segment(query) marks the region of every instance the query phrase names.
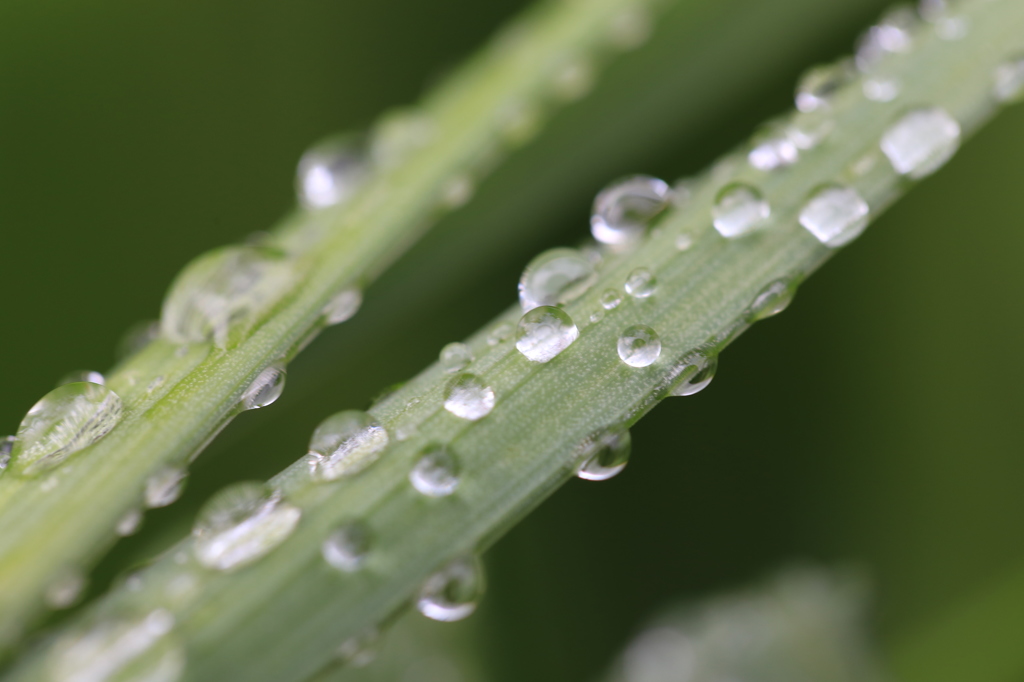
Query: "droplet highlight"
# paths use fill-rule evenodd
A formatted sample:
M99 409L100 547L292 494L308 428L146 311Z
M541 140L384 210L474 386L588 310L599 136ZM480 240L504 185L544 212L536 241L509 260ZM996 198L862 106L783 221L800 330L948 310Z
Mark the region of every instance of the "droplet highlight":
M184 469L173 467L167 467L159 470L147 479L144 497L146 508L160 508L168 506L179 499L184 489L187 473Z
M139 509L131 509L122 516L117 523L115 527L115 532L122 537L127 537L135 534L141 526L143 519L143 512Z
M718 355L700 352L696 352L687 356L683 361L684 368L678 380L668 391L668 395L678 397L690 396L703 390L711 383L716 373L718 365Z
M799 223L824 245L834 248L845 245L860 235L868 225L870 208L857 191L849 187L833 185L822 187L816 191L801 210L799 217Z
M649 366L655 362L660 355L662 346L659 335L650 327L645 325L635 325L625 329L617 342L618 355L623 362L631 367L640 368Z
M938 170L960 148L961 126L945 109L935 107L914 110L906 114L885 132L881 141L881 149L897 172L915 179L924 177Z
M620 473L628 463L631 452L631 438L629 430L624 426L617 426L600 431L586 440L580 448L578 458L579 464L576 470L576 476L581 479L591 481L602 481L610 479Z
M80 570L72 569L63 572L47 587L44 596L44 600L51 609L60 610L68 608L77 603L84 592L87 582L86 576Z
M666 208L671 198L671 188L662 180L650 176L636 175L616 181L604 189L596 196L591 215L591 228L594 238L601 243L612 245L621 245L635 241L645 234L649 222Z
M799 150L796 144L788 137L774 137L759 143L748 153L748 161L752 167L767 172L773 171L796 163L799 159Z
M856 74L852 62L847 59L832 64L817 66L810 69L799 80L796 91L795 104L798 110L805 113L812 112L827 108L838 91L844 86L855 78Z
M330 137L316 144L304 153L298 164L296 179L296 190L300 203L308 209L319 209L340 204L349 199L369 175L364 141L358 136L349 134Z
M244 410L256 409L268 406L276 401L282 394L285 386L286 376L286 371L282 366L271 365L260 372L243 394L239 406Z
M717 231L725 238L737 238L747 234L763 224L771 214L770 206L758 189L745 184L735 183L723 188L719 193L712 208L713 224Z
M71 383L84 382L105 385L106 382L103 374L99 372L91 370L77 370L66 375L56 384L59 386Z
M425 616L433 620L447 622L462 620L473 613L484 590L483 570L477 557L467 557L456 560L426 579L420 590L417 600L417 609Z
M358 311L362 304L362 292L356 288L349 288L340 292L332 298L324 308L322 312L323 317L326 324L331 325L342 323L352 318Z
M367 558L372 542L371 534L368 527L362 521L351 521L338 528L327 537L322 544L321 551L323 557L327 564L339 571L346 573L356 572L363 567Z
M524 312L540 306L550 306L567 303L577 298L589 289L597 279L597 274L591 261L580 251L568 248L556 248L544 252L532 260L523 271L519 284L519 297L521 306Z
M572 344L579 336L578 328L568 314L561 309L549 306L542 306L529 310L520 320L517 330L516 348L524 356L533 362L546 363L553 359Z
M488 386L476 375L469 373L462 373L455 376L448 384L444 392L444 408L449 412L457 417L473 421L481 419L492 411L496 403L496 397L492 388Z
M443 445L433 445L426 448L409 473L409 479L414 488L420 493L429 497L444 497L453 494L459 483L459 468L455 459Z
M747 313L749 321L753 322L769 318L782 312L791 304L794 296L794 289L788 280L780 279L768 284L757 294L749 307Z
M862 87L862 91L865 97L869 100L877 102L885 103L894 101L899 95L901 91L901 84L897 80L890 78L869 78L864 80Z
M376 461L389 444L389 436L387 430L365 411L349 410L337 413L326 419L314 430L309 446L310 455L314 457L318 476L329 481L359 473Z

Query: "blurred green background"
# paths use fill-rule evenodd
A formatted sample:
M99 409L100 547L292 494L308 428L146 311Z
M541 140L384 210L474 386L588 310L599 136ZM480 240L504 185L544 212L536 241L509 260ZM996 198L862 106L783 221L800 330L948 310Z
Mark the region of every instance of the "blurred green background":
M1024 319L1016 313L1024 278L1019 181L1024 171L1024 108L1009 110L804 286L787 314L753 329L724 354L718 379L701 395L666 401L634 429L634 459L622 476L603 484L573 481L488 552L489 595L469 626L484 670L493 681L587 679L596 676L646 617L670 600L730 588L796 559L858 564L874 579L877 636L888 647L1003 573L1022 556L1024 422L1019 417ZM4 0L0 12L0 276L3 288L1 432L14 432L25 410L70 369L110 367L120 334L138 320L156 318L165 287L185 262L202 251L270 227L292 204L292 170L304 147L326 133L365 126L385 108L409 103L526 4L520 1L180 0L61 2L54 0ZM748 135L760 120L789 108L794 81L804 67L848 52L857 34L886 4L875 0L679 0L648 46L616 63L593 93L558 116L541 137L509 160L462 210L450 216L368 292L363 310L352 322L329 330L290 367L286 394L272 408L240 416L197 463L183 501L147 515L145 532L122 543L96 574L97 585L186 528L198 504L228 481L269 476L304 452L310 429L333 410L366 406L376 392L431 363L442 345L467 335L514 300L519 270L539 250L585 237L591 197L604 183L624 173L645 172L672 178L696 172Z

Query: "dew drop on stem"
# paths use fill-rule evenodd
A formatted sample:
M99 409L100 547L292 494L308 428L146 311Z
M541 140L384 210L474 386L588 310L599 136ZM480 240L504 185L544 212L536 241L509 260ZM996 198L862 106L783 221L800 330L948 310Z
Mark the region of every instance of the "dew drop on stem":
M568 314L561 309L549 306L541 306L530 310L523 315L518 324L516 346L517 350L530 361L542 363L548 362L556 357L573 343L579 336L578 328Z
M323 421L314 431L309 446L309 452L315 458L317 475L321 478L329 481L357 474L365 469L378 459L389 443L389 435L386 429L367 413L355 410L349 410L334 414Z
M595 199L591 216L591 230L594 237L599 242L610 245L621 245L634 242L644 235L651 220L667 207L671 197L671 188L663 180L645 175L637 175L615 181L600 192Z
M454 561L427 578L420 589L416 602L417 608L423 615L433 620L447 622L462 620L473 613L484 590L484 578L483 569L477 557L464 557Z
M459 483L459 468L455 459L443 445L436 444L426 447L409 473L409 479L413 487L422 494L429 497L444 497L454 493Z

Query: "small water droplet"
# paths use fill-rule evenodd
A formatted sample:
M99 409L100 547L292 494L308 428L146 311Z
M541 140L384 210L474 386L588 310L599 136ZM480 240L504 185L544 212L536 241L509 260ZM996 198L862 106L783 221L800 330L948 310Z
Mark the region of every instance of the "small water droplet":
M7 468L10 462L11 457L16 438L15 436L6 436L4 437L0 437L0 474L2 474Z
M339 204L349 199L365 180L368 174L368 165L366 159L365 141L360 135L344 134L331 137L319 142L304 153L298 164L296 180L296 189L300 204L309 209L323 208Z
M646 268L641 267L634 270L628 275L624 285L625 292L636 299L646 299L653 295L657 289L657 278Z
M59 465L69 457L97 442L111 431L121 419L123 410L120 398L107 387L95 383L77 382L60 386L46 395L29 410L19 427L11 455L11 469L26 476L36 475Z
M77 602L82 595L87 583L86 576L79 570L73 569L64 572L49 585L45 592L44 599L48 607L58 610L69 608Z
M167 467L157 471L147 479L144 497L146 508L160 508L168 506L178 500L182 494L187 476L187 472L181 469L172 467Z
M321 551L324 560L332 567L340 571L348 573L356 572L364 565L372 543L372 537L369 529L362 521L351 521L339 527L326 538L322 544Z
M625 364L637 368L646 367L654 363L661 354L661 342L657 333L651 328L645 325L635 325L625 329L617 342L618 355Z
M156 391L161 387L162 387L165 381L165 377L162 375L158 375L152 379L149 383L146 388L147 393L151 394Z
M853 80L856 74L852 63L848 58L835 63L813 67L804 74L799 80L796 91L795 102L797 109L802 112L812 112L828 107L835 94L845 85Z
M595 239L603 244L620 245L636 241L645 233L649 222L657 215L666 208L671 198L671 189L663 180L645 175L637 175L618 180L599 192L595 199L591 216L591 230Z
M495 346L511 338L515 330L514 325L510 322L502 322L495 327L489 334L487 340L488 345Z
M897 7L887 13L878 24L871 27L859 40L855 58L857 68L864 72L868 72L875 68L886 54L909 53L913 47L912 30L918 22L917 17L911 9L906 7Z
M115 527L115 531L119 536L124 537L130 536L136 533L140 527L143 520L143 512L139 509L131 509L122 516L117 523Z
M380 631L375 627L370 627L359 634L344 641L337 649L338 658L348 666L356 668L366 667L376 659L380 636Z
M573 101L581 98L587 94L593 86L595 78L593 66L587 61L580 59L571 59L553 71L552 87L555 95L565 101Z
M530 310L524 314L518 325L516 347L519 352L531 361L545 363L553 359L572 344L579 337L579 331L570 316L561 309L549 306L541 306Z
M200 563L208 568L221 571L233 571L261 558L277 547L291 535L299 521L302 512L297 508L282 501L280 494L265 484L256 482L244 482L230 485L214 495L200 510L193 528L195 556Z
M606 310L612 310L616 308L621 304L622 298L618 292L614 290L606 290L601 296L599 300L602 307Z
M863 177L874 169L878 162L880 157L875 151L871 151L851 163L848 170L856 177Z
M849 243L863 232L869 221L869 206L853 188L834 185L829 185L819 189L812 195L799 214L799 222L824 245L835 248Z
M452 378L444 390L444 408L455 416L472 421L479 420L491 412L495 405L496 399L493 389L485 384L478 376L470 373L461 373Z
M767 172L794 164L799 158L799 151L797 145L788 137L774 137L759 143L748 153L748 161L754 168Z
M309 452L317 458L317 470L320 477L329 481L361 472L378 459L389 443L388 431L382 426L368 413L355 410L349 410L334 414L323 421L313 433L309 446Z
M835 130L835 122L825 111L813 112L815 113L800 114L793 117L791 123L785 129L786 136L799 150L806 151L813 149L823 142Z
M691 248L694 242L693 237L687 234L679 234L674 242L675 248L679 251L685 251Z
M260 372L243 394L240 401L240 407L244 410L256 409L268 406L276 401L282 394L285 386L286 372L284 368L276 365L271 365Z
M362 294L360 290L356 288L349 288L340 292L331 299L324 308L322 312L323 317L326 324L332 325L344 322L351 318L357 313L361 306L362 302Z
M454 561L426 579L421 588L417 600L417 608L425 616L433 620L447 622L462 620L472 614L484 590L483 570L477 557L465 557Z
M996 67L994 74L994 82L993 93L997 101L1005 103L1016 101L1024 98L1024 54L1002 63Z
M466 344L459 342L454 342L446 345L441 351L439 355L439 362L446 372L453 373L461 371L470 365L475 359L471 350Z
M171 633L175 621L170 613L159 608L141 619L101 622L84 631L75 630L57 640L47 661L50 682L175 682L180 679L185 667L184 649Z
M431 445L425 449L409 474L409 479L414 488L424 495L431 497L443 497L452 494L457 488L459 481L459 472L457 463L443 445Z
M605 315L605 312L602 308L591 313L589 317L589 321L593 324L597 323L604 319Z
M906 114L887 130L881 141L881 149L897 172L915 179L929 175L940 168L957 150L960 143L961 129L959 123L943 109L936 107L914 110Z
M768 284L756 295L747 312L749 321L759 321L783 312L792 302L794 295L794 289L786 279L779 279Z
M99 372L91 370L77 370L66 375L58 382L57 386L73 383L84 382L105 385L105 378L103 374Z
M591 481L602 481L610 479L622 471L627 465L631 451L631 438L629 430L624 426L618 426L600 431L587 439L579 449L578 459L579 463L575 474L578 478Z
M745 184L733 183L725 187L718 193L712 210L713 222L716 229L723 237L736 238L749 233L767 220L771 212L770 205L756 188Z
M677 383L670 388L668 395L681 397L696 394L708 386L714 378L718 365L718 355L700 352L696 352L689 355L683 360L684 368Z
M596 281L597 275L592 262L580 251L568 248L555 248L542 253L529 262L522 274L519 284L519 297L522 308L526 311L541 306L550 306L569 302L579 297Z
M879 102L890 102L896 99L899 95L901 91L901 85L895 78L866 78L862 84L862 91L865 97L869 100Z

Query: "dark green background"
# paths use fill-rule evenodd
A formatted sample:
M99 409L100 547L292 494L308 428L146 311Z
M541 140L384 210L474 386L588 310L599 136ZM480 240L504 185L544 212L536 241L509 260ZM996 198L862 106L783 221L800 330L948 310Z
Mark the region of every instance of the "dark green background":
M1008 111L803 287L789 312L752 330L724 355L718 379L699 397L668 400L634 429L634 459L623 475L606 484L572 482L489 553L490 592L476 624L486 665L496 681L585 679L600 670L645 617L669 600L729 588L796 559L855 562L875 579L877 635L891 643L992 579L1017 559L1024 513L1021 403L1024 269L1020 180L1024 169L1024 108ZM163 290L187 259L271 225L291 206L292 169L304 146L325 133L367 125L381 110L410 102L524 4L510 0L389 0L372 3L345 0L5 1L0 7L0 281L2 285L0 432L13 432L26 409L70 369L109 367L120 334L137 320L157 317ZM98 584L187 524L198 503L231 479L267 477L302 453L312 427L333 410L365 406L376 392L432 362L441 346L466 335L513 301L519 269L540 248L576 242L586 234L589 202L602 183L637 170L672 178L698 170L749 134L757 122L790 106L792 85L803 67L848 52L857 33L884 5L875 0L681 0L649 46L618 63L591 96L570 108L367 293L365 308L352 322L332 329L291 366L285 397L269 409L241 416L197 464L183 502L147 516L147 532L122 544L97 577Z

